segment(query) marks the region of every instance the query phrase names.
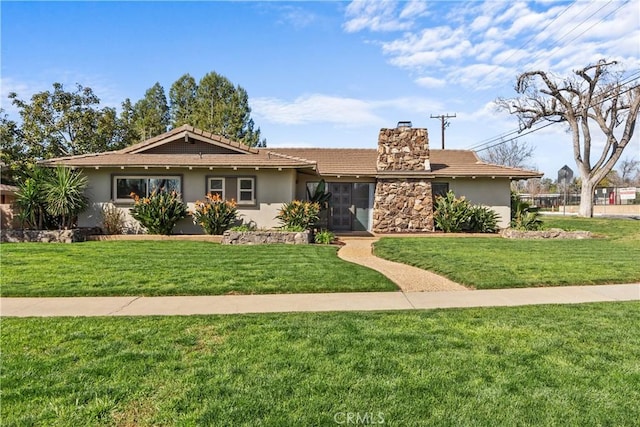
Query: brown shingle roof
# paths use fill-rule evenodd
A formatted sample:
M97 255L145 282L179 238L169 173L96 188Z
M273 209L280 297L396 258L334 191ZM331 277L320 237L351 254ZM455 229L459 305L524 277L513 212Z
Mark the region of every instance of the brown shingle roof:
M317 161L318 171L321 175L332 176L375 176L379 175L376 169L377 149L307 148L277 148L273 151L293 157ZM530 178L543 176L540 172L489 164L481 161L473 151L465 150L430 150L431 173L426 174L435 177L456 177L489 176L519 178Z
M254 168L304 168L315 169L322 176L355 176L372 177L399 174L379 173L376 168L377 156L377 149L329 148L286 148L264 149L252 148L225 138L185 125L166 133L118 151L64 157L42 161L47 165L63 165L79 167L181 167ZM541 177L540 173L523 169L494 165L482 162L473 151L463 150L430 150L431 171L416 173L421 176L435 177L507 177L511 179ZM218 148L209 153L203 152L206 146L197 144L210 144L222 148L222 153L215 153ZM161 146L165 151L170 143L179 152L161 154L157 147ZM198 141L194 144L182 144L181 139L184 143Z
M318 168L318 172L322 175L334 176L338 175L353 176L363 175L364 176L375 176L377 172L376 168L377 150L373 149L326 148L274 148L273 151L299 159L311 160L317 162Z
M266 150L261 150L257 153L244 155L232 154L131 154L115 152L65 157L47 160L42 163L49 165L62 165L78 167L116 167L120 166L133 167L162 167L166 166L181 167L203 167L214 166L219 168L226 167L252 167L275 168L281 167L290 168L315 168L315 162L284 158Z

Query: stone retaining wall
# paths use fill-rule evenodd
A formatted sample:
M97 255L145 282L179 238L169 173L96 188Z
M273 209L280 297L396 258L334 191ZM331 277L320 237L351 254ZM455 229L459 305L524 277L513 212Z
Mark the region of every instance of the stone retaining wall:
M567 231L554 228L554 229L534 231L524 231L512 229L506 229L501 232L502 237L514 239L566 239L585 239L593 237L591 232L587 231Z
M97 233L101 231L91 228L85 229L55 230L6 230L4 229L0 231L0 242L5 243L35 242L68 243L81 242L86 241L88 236Z
M272 244L276 243L293 244L310 244L312 236L310 231L298 232L289 232L273 230L271 231L234 231L228 230L224 232L222 239L222 244L243 244L247 245L256 244Z

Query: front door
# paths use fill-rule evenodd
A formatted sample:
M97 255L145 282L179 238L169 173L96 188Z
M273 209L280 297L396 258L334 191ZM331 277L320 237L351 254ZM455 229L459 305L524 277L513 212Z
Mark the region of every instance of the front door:
M352 189L353 183L329 183L329 190L332 194L330 201L330 228L335 231L352 231Z

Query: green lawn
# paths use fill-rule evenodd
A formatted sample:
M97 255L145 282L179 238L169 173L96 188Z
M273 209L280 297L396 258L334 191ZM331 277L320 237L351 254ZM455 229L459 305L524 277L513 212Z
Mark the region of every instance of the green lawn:
M1 415L3 426L57 425L64 426L114 425L119 426L179 425L278 426L306 425L330 426L345 421L349 413L394 426L443 425L505 426L546 425L569 426L596 425L635 426L640 418L640 306L637 302L443 310L416 312L284 314L222 316L115 318L2 318Z
M497 238L384 238L375 244L375 254L387 259L412 265L436 272L462 284L480 289L540 286L602 284L640 282L640 221L623 219L586 219L563 217L546 217L544 221L546 228L561 228L569 230L588 230L605 237L581 240L517 240Z
M66 244L45 244L39 243L5 244L0 245L1 267L1 296L85 296L134 295L216 295L232 293L251 294L311 292L394 291L398 288L378 272L343 261L336 256L336 246L298 245L231 246L203 242L164 241L115 241Z

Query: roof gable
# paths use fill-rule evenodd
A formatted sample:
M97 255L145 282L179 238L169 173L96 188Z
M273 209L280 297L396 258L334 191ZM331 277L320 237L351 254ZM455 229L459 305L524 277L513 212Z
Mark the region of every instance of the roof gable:
M200 130L188 125L184 125L170 131L134 145L130 146L118 151L120 154L254 154L259 153L257 149L245 145L231 140L224 137Z

